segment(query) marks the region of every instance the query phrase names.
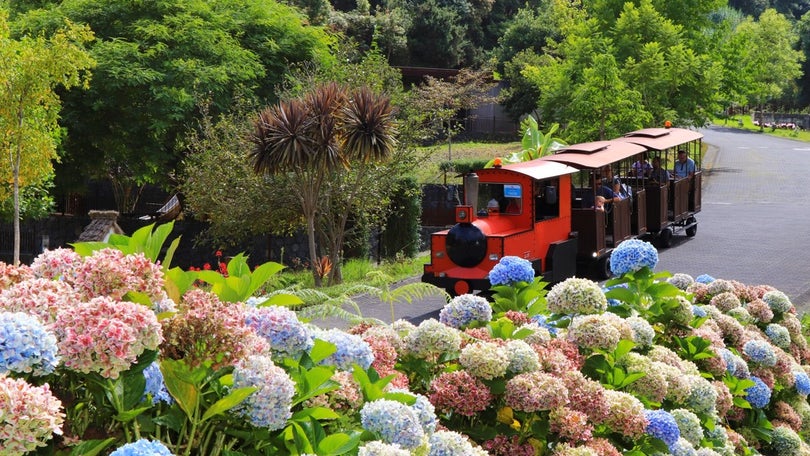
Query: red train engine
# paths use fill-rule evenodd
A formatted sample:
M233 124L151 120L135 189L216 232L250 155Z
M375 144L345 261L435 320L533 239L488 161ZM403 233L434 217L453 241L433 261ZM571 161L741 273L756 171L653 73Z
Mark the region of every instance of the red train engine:
M449 229L435 233L431 236L431 263L425 265L422 280L445 289L452 295L470 293L474 290L489 290L488 273L503 256L517 256L531 261L537 274L550 281L558 281L576 274L577 239L571 229L571 175L578 170L566 165L548 161L533 161L479 170L464 177L464 204L455 208L456 225Z

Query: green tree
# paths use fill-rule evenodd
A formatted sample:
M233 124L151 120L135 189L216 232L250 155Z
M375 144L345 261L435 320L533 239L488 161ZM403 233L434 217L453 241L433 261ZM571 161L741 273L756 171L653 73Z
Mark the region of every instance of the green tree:
M210 100L212 115L226 111L238 92L267 103L275 100L275 89L292 63L328 58L328 38L321 28L306 26L300 14L292 8L273 1L255 0L226 0L211 2L200 0L113 2L106 0L67 0L45 10L31 11L17 19L18 30L25 32L55 29L64 18L90 26L98 37L89 50L98 63L92 88L84 94L66 94L62 122L68 133L64 146L66 157L57 170L57 185L63 189L82 189L88 178L112 179L119 189L119 211L132 211L140 184L151 183L171 185L170 177L182 158L183 148L177 145L187 129L200 114L197 109L201 102Z
M180 189L184 197L185 211L197 219L208 223L207 236L214 245L238 245L254 236L268 234L286 235L304 226L297 201L292 192L288 191L287 175L265 176L254 173L251 165L245 158L245 151L250 150L252 144L250 138L253 126L248 113L256 111L243 103L233 109L232 113L220 115L216 120L208 112L203 115L197 128L191 130L183 142L188 151L182 165Z
M628 87L619 76L619 69L612 55L603 54L595 56L592 67L584 69L582 84L576 86L572 98L568 129L568 139L573 142L585 142L595 140L604 140L620 136L625 132L638 129L650 121L651 117L642 106L641 93Z
M11 38L5 9L0 9L0 147L5 157L0 168L3 182L11 182L14 211L14 244L13 261L15 265L19 264L20 250L20 199L21 189L45 183L53 171L52 160L56 160L56 140L59 134L58 117L61 102L55 91L59 86L66 89L80 85L86 88L94 61L84 49L85 43L91 41L93 36L89 29L69 23L49 37L44 35L24 36L18 40Z
M306 222L310 259L316 286L321 286L323 271L318 269L320 263L316 245L316 218L320 201L327 196L324 190L328 177L347 172L352 164L367 166L390 157L395 147L395 130L393 110L388 97L375 94L367 86L350 91L334 83L316 86L303 97L285 100L262 111L255 125L254 148L251 155L256 173L272 174L289 173L295 176L291 183ZM331 263L333 268L340 268L339 250L332 252ZM361 188L350 188L351 192L360 192ZM339 280L340 275L332 275Z
M767 9L756 22L749 18L738 26L735 32L744 44L744 53L739 56L739 69L749 76L745 81L746 85L742 89L750 104L758 106L760 113L765 104L780 97L784 92L792 88L796 80L801 74L801 64L805 58L802 52L794 48L799 40L789 20L773 9Z

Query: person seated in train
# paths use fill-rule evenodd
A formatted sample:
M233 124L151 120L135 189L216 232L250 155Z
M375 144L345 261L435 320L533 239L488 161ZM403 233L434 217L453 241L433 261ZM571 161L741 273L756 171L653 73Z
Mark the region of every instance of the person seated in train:
M621 182L617 177L613 182L613 186L612 190L615 196L619 199L631 199L632 197L631 191L629 187L625 184Z
M519 214L520 212L520 207L519 202L517 198L508 198L508 203L506 207L504 212L510 214Z
M694 176L696 169L695 161L688 157L686 150L680 148L677 155L678 157L674 167L674 173L676 178L679 179Z
M631 167L631 175L639 178L644 177L649 177L649 173L652 169L652 165L650 163L646 154L643 154L640 159L633 163Z
M657 156L652 159L652 167L649 174L649 179L654 183L659 184L668 182L670 178L669 172L665 169L661 167L661 158Z
M595 196L602 196L605 200L606 210L608 210L612 207L610 205L617 199L609 183L610 181L603 180L601 176L597 175L594 175L593 182L593 188L596 190L592 193L588 192L583 195L584 207L593 207L595 202Z
M493 197L488 203L487 206L487 212L490 213L496 213L500 212L500 204L497 199Z

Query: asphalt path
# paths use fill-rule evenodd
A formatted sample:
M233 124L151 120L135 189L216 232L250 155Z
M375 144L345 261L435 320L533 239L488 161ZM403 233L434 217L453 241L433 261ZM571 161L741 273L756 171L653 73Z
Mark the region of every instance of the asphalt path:
M659 249L659 263L656 270L690 274L694 277L705 273L717 278L736 280L749 285L768 284L787 294L801 313L810 310L810 199L810 143L725 127L713 127L701 130L708 149L703 161L702 209L696 216L698 223L697 236L689 238L681 231L674 236L671 248ZM435 296L408 303L395 303L395 317L417 322L437 315L445 302L441 296ZM355 300L360 306L363 316L391 322L390 306L359 295ZM347 327L345 322L332 319L313 322L324 327ZM420 280L416 277L407 281Z
M806 250L810 237L810 143L730 128L714 127L701 130L709 150L704 161L704 177L701 213L697 214L698 228L696 237L675 236L673 246L660 251L657 270L686 273L695 276L705 273L717 278L733 279L749 285L764 284L773 286L788 295L800 311L810 310L810 257Z

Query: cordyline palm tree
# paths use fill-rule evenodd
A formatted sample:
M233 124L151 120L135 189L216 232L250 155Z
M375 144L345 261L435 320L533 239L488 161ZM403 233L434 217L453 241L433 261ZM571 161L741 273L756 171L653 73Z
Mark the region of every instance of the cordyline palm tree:
M366 87L351 91L335 83L329 83L314 88L303 97L284 101L261 112L255 124L254 148L251 154L255 172L273 174L290 172L296 175L295 188L307 226L310 262L316 286L322 285L315 235L316 219L324 181L333 173L345 173L352 166L361 166L390 157L396 144L395 137L394 113L388 97L376 94ZM334 277L340 278L340 246L333 245L330 254ZM342 214L344 230L348 214ZM355 188L350 191L354 193L361 190Z

